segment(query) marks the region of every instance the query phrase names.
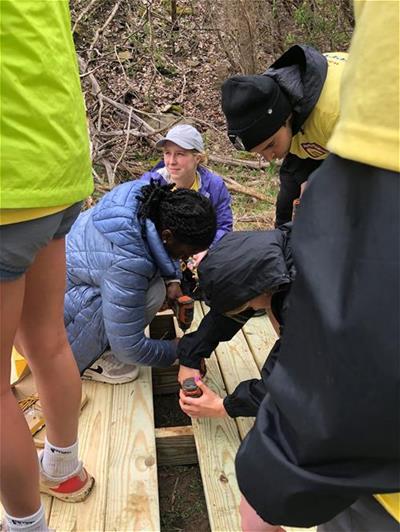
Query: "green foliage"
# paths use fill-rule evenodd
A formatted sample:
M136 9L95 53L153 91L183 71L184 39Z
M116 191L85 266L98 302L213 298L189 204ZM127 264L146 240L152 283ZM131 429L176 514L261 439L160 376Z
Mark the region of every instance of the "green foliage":
M272 228L275 215L275 204L278 191L278 166L273 162L268 168L251 170L238 167L227 167L223 165L212 165L211 169L218 174L227 176L233 178L236 182L263 194L267 197L267 201L260 201L250 196L231 192L232 202L232 208L234 216L234 225L236 230L261 229L268 229ZM245 218L249 216L253 217L254 221L249 223L246 219L241 222L241 218Z
M298 42L306 42L314 46L322 51L329 51L342 50L348 47L352 29L352 20L346 17L342 2L336 2L329 0L304 0L298 5L293 7L292 16L295 24L295 28L287 33L284 41L286 48Z

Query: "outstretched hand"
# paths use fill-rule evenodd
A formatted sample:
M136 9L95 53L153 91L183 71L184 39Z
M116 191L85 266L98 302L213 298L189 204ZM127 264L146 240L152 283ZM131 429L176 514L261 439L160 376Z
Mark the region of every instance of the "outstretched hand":
M202 396L198 398L190 397L185 395L182 389L180 390L179 399L179 403L181 408L184 413L191 417L208 417L221 418L226 416L227 414L223 404L223 399L202 382L199 378L195 378L195 382L202 392Z

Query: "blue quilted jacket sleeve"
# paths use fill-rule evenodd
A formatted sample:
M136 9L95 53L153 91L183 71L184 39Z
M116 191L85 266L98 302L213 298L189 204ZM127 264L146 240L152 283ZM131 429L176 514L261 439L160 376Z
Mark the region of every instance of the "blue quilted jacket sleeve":
M144 335L145 325L145 303L149 280L144 273L140 259L137 260L135 269L132 268L132 260L120 257L105 274L101 287L103 306L103 316L106 333L111 349L120 361L158 367L170 366L176 358L176 348L173 342L149 339Z

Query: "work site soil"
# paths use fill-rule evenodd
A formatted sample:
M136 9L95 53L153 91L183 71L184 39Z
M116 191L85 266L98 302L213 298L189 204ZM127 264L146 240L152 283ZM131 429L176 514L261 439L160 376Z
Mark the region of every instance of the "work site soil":
M353 24L349 0L322 1L284 0L70 0L73 35L77 50L82 84L87 107L95 182L95 190L85 206L90 207L105 193L121 182L138 178L160 159L154 144L173 125L183 121L195 125L203 135L211 169L222 176L232 196L235 229L267 229L273 227L275 201L278 188L277 164L268 164L252 154L235 151L227 138L225 122L220 103L221 83L230 75L262 73L271 62L294 43L308 43L324 51L347 49ZM210 531L198 466L159 467L160 506L162 531ZM176 426L190 423L190 419L180 411L176 394L155 397L156 426Z
M158 472L161 527L162 532L176 532L180 531L195 532L207 532L211 530L209 524L199 465L195 464L186 466L158 466ZM178 401L178 393L154 396L155 427L162 427L182 426L191 424L190 418L181 411Z

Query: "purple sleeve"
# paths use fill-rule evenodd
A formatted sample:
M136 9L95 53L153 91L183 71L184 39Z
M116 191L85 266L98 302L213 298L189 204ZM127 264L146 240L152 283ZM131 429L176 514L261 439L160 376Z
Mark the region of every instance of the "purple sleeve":
M217 219L217 230L215 238L212 245L216 244L225 234L233 230L233 216L231 206L231 197L223 180L221 178L219 189L216 195L216 201L213 201L214 206L216 211Z

